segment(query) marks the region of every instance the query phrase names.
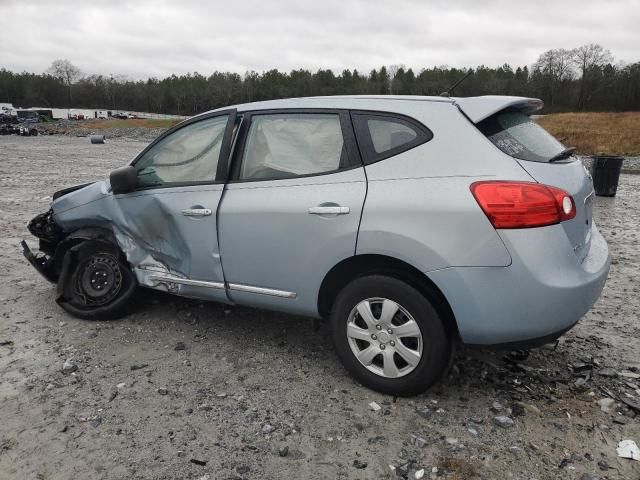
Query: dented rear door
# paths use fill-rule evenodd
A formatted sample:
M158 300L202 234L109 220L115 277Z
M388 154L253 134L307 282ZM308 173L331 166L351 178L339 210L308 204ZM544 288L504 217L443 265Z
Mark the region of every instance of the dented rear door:
M112 223L114 232L141 284L186 296L227 302L218 242L217 223L217 210L223 191L236 116L236 110L226 110L189 122L159 138L133 161L141 186L134 192L115 196Z

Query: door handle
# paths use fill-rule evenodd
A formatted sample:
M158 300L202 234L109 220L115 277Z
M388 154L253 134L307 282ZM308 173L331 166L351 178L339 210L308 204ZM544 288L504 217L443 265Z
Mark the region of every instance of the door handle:
M350 208L343 206L315 206L308 209L308 214L325 215L342 215L350 213Z
M208 216L212 215L212 210L207 208L192 208L190 209L185 209L180 212L185 216L192 217L199 217Z

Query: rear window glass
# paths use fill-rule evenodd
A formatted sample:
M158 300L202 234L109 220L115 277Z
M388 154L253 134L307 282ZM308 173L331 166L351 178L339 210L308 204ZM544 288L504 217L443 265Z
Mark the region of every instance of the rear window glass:
M521 112L508 110L497 113L476 125L484 135L498 148L505 153L517 159L540 162L547 162L553 157L565 149L564 145L526 115Z

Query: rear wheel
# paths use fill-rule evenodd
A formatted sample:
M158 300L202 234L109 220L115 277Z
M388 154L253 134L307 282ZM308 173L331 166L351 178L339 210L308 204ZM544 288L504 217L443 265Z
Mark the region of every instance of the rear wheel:
M67 270L60 276L59 285L60 296L57 301L66 311L79 318L95 320L104 320L118 318L127 313L137 285L136 279L116 246L107 242L101 241L86 241L78 246L74 247L66 255L73 255Z
M447 368L451 354L451 342L437 311L421 293L410 285L395 278L379 275L372 275L355 279L340 292L334 304L331 315L334 342L339 356L346 369L362 384L374 390L393 395L414 395L424 391L437 381Z

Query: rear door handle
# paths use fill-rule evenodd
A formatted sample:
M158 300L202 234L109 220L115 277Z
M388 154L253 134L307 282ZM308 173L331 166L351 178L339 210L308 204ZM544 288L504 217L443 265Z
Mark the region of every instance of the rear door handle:
M212 215L212 210L207 208L192 208L190 209L185 209L180 212L185 216L192 217L199 217L208 216Z
M308 209L308 214L325 215L342 215L350 213L350 208L343 206L315 206Z

